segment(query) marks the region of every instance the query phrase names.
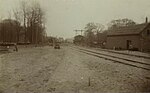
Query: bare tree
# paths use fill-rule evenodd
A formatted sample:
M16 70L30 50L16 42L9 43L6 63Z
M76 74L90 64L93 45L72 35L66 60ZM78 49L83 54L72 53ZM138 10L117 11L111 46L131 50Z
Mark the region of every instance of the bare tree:
M20 4L21 7L17 10L12 11L14 12L14 16L16 20L21 21L19 22L23 25L23 29L25 34L24 38L24 42L26 42L27 44L28 41L32 43L37 43L41 41L42 41L42 36L44 35L43 32L45 29L44 25L45 21L45 14L39 3L35 1L36 2L30 3L30 4L25 1L21 1Z
M1 23L3 19L3 16L0 16L0 42L2 42L3 38L3 34L2 27L2 23Z
M12 19L12 15L11 11L8 11L8 19Z
M27 24L26 20L27 22L27 16L26 18L27 12L27 6L28 8L27 3L26 1L21 1L21 9L23 17L23 22L25 34L25 39L24 39L26 43L27 41L27 29L26 24L27 26L26 22Z
M120 27L129 26L135 25L137 23L132 20L127 18L125 18L123 19L112 20L108 25L108 29L112 29Z
M17 44L19 41L20 33L21 23L21 19L22 21L21 16L21 12L17 9L13 9L13 12L15 20L19 23L18 24L17 26L19 27L16 28L17 34Z
M85 34L85 39L87 40L85 40L87 44L91 46L91 44L92 46L94 42L98 42L98 34L102 32L104 28L105 27L101 24L99 23L95 23L91 22L87 24L85 28L86 29Z
M31 37L33 42L34 40L34 43L39 43L41 41L43 33L44 27L45 29L44 25L45 21L44 23L45 16L44 18L44 12L41 7L39 3L36 2L32 5L31 10L31 15L30 19L31 17L30 21L31 29L32 36Z
M2 21L4 17L2 16L0 16L0 23Z

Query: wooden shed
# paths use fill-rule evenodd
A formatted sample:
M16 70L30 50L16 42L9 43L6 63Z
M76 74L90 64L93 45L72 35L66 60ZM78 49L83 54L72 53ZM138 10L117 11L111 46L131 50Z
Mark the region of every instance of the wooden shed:
M126 49L131 49L129 48L135 49L141 51L150 51L150 23L142 23L144 24L139 24L132 26L125 27L121 27L110 30L108 30L107 37L107 39L106 48L113 49L113 48Z

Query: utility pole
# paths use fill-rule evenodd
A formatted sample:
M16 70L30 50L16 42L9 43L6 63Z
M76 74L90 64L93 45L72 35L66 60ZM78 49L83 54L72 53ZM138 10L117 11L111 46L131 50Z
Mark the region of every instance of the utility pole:
M82 33L80 35L84 34L82 32L86 30L73 30L75 31L75 35L77 35L79 31L80 32Z
M78 30L74 30L75 32L75 37L78 33Z

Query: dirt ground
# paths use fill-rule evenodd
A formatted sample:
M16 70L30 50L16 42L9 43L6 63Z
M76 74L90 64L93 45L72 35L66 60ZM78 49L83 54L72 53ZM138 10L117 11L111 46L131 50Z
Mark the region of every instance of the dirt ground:
M0 55L0 93L90 93L113 92L150 92L150 72L145 70L140 69L111 62L110 61L91 56L80 52L70 47L66 46L61 47L61 49L54 49L51 47L46 46L46 47L23 48L19 49L19 52L8 53L6 54Z

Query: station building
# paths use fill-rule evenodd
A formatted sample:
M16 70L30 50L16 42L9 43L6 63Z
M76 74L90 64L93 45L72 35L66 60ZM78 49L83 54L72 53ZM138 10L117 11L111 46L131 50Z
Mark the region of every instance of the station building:
M106 48L111 49L117 48L121 49L125 49L126 50L130 49L131 44L132 46L132 48L140 51L150 51L150 22L149 24L146 18L146 23L134 25L135 26L122 27L116 28L109 31L108 31L107 35L107 39Z

